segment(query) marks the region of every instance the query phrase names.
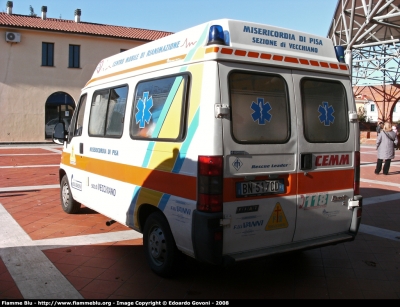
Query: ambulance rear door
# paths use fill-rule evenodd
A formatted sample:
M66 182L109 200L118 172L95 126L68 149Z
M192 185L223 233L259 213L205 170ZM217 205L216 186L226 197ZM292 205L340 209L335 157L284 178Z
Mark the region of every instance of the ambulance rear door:
M349 230L353 211L348 210L348 200L353 197L354 177L354 155L356 147L354 124L349 122L349 109L353 110L352 90L348 77L342 76L319 74L300 71L293 71L293 83L295 88L296 104L299 114L297 121L299 162L298 185L298 209L294 242L343 233Z
M229 115L222 118L225 167L224 173L223 240L223 253L228 254L235 258L252 257L253 250L258 255L268 248L291 243L294 235L296 218L297 138L296 114L291 71L285 69L230 63L219 63L219 70L221 82L221 108L229 109Z

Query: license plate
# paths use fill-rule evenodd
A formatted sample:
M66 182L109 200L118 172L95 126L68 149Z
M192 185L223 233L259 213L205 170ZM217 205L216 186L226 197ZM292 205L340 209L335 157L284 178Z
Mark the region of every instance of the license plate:
M236 197L256 196L260 195L273 194L277 194L284 193L285 190L284 181L283 179L278 179L274 180L263 180L259 181L239 182L236 183Z

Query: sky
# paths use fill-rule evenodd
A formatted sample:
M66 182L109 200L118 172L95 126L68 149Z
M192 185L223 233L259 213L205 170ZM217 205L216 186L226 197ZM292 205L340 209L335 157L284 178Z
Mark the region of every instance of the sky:
M338 0L140 0L13 0L13 14L30 15L30 5L37 16L41 16L41 6L47 6L47 17L73 20L75 9L81 9L81 22L87 22L130 27L164 31L176 32L216 19L226 18L271 25L326 37L337 5ZM0 12L6 12L7 0L0 0Z

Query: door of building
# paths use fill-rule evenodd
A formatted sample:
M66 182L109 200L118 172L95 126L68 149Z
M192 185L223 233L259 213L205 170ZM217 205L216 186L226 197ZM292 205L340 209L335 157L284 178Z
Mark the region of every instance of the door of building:
M67 130L75 108L75 103L72 97L68 94L64 92L55 92L49 96L46 102L45 107L45 138L51 138L54 130L55 125L59 122L64 122Z

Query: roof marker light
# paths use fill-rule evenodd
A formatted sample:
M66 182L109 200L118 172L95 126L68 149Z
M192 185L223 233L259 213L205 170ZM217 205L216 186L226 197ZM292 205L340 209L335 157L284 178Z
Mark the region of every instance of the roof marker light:
M218 25L213 25L210 27L208 41L207 45L217 44L221 45L225 45L225 37L224 32L222 26Z
M230 34L228 30L224 30L224 39L225 45L229 46L230 44Z
M342 46L335 46L335 50L336 56L339 62L341 63L345 63L344 54L344 47Z

